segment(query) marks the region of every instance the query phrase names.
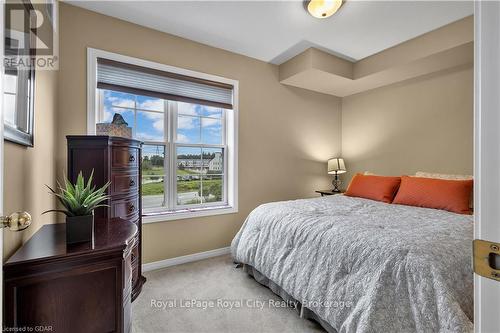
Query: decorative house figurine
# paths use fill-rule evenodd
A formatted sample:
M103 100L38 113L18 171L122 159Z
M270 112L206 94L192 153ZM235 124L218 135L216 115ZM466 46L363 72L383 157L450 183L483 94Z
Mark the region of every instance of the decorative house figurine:
M124 119L121 114L115 113L113 119L111 123L100 123L96 124L96 135L106 135L111 136L128 138L132 138L132 128L128 127L128 123Z

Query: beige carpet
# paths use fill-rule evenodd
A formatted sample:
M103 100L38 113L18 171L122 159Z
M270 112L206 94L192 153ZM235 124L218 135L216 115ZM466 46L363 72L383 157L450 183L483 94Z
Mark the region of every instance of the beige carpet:
M286 305L281 299L265 287L259 284L240 269L235 269L229 256L223 256L145 273L147 281L140 296L133 302L133 333L158 333L165 332L180 333L215 332L219 333L248 332L285 333L326 332L314 322L306 320L300 318L295 310L289 307L277 307ZM192 301L199 302L193 305Z

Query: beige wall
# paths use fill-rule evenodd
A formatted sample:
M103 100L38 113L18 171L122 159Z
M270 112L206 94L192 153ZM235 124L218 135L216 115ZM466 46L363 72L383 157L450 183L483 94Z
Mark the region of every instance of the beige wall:
M342 99L342 154L345 159L349 172L344 178L347 182L350 177L357 172L369 171L385 175L413 174L418 171L465 174L472 174L473 166L473 69L469 66L457 70L444 72L394 85L347 97Z
M86 130L86 47L91 47L166 64L239 80L239 213L234 214L149 224L144 226L143 243L144 263L228 246L247 215L255 206L265 202L315 196L314 189L329 187L330 179L326 174L326 160L340 152L340 98L285 86L279 83L277 66L166 34L71 6L63 3L60 7L60 24L59 123L57 137L57 170L62 170L66 164L65 134L84 134Z
M55 208L55 200L48 192L45 185L54 186L56 169L55 162L56 105L57 99L57 72L51 71L40 71L36 73L35 102L35 111L34 148L28 148L5 141L4 149L4 213L8 214L17 211L25 210L32 214L34 224L24 231L18 232L4 231L4 258L8 258L16 249L44 224L55 222L55 218L53 214L41 215L42 211Z

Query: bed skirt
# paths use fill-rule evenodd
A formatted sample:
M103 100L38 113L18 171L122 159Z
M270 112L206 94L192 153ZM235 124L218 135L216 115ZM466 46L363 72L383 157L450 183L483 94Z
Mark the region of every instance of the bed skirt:
M277 284L272 281L252 266L245 264L240 264L244 272L251 276L259 283L267 287L277 295L287 302L295 304L295 308L297 311L300 317L304 319L313 320L318 323L329 333L338 333L335 329L325 321L318 316L311 310L304 306L297 300L290 295Z

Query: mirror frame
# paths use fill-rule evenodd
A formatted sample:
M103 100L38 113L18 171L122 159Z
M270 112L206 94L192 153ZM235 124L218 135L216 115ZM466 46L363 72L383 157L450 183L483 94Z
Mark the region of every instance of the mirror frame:
M4 139L11 142L30 147L34 147L34 120L35 80L35 69L33 65L29 70L29 74L26 79L29 80L29 84L26 83L29 101L26 106L25 111L27 130L24 131L10 124L7 124L4 120ZM33 13L33 6L29 0L23 0L23 4L28 14L29 20L37 20ZM30 56L33 60L36 55L36 50L30 46L36 43L32 33L30 37L26 42L29 42ZM20 97L16 91L16 97ZM4 44L7 40L5 37Z

